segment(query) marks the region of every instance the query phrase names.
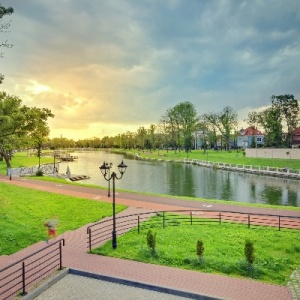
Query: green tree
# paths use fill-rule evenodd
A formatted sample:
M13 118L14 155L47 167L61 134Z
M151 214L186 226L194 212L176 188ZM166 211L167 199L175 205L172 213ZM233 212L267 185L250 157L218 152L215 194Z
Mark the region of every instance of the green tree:
M210 124L215 128L217 128L223 139L224 139L226 148L229 152L230 149L230 139L231 133L233 133L236 129L238 123L237 120L238 116L236 112L229 106L226 106L221 112L204 114L202 118L205 122Z
M298 127L299 121L299 107L298 100L295 99L293 95L289 94L285 94L285 95L274 96L274 94L271 98L272 102L272 107L276 108L280 111L281 115L281 120L284 122L283 127L287 127L287 132L286 137L284 142L286 147L291 147L293 135L293 131Z
M37 155L39 159L39 167L37 168L40 168L40 164L42 151L43 147L46 143L47 142L47 138L50 132L50 130L46 123L41 123L40 126L38 126L32 130L29 134L34 146L37 150Z
M0 153L4 158L7 164L7 168L11 168L10 160L5 150L8 145L11 138L24 138L32 133L36 131L40 128L47 127L47 121L49 117L54 117L54 116L49 109L43 108L42 109L34 107L32 108L22 105L22 100L15 96L10 96L4 92L0 92Z
M190 151L192 147L193 143L193 134L196 129L197 124L199 120L198 119L196 110L193 104L189 102L182 102L167 110L165 114L162 117L160 122L161 124L161 128L164 128L167 134L169 135L171 144L175 151L182 146L184 145L185 151Z
M186 153L187 152L191 150L193 143L193 134L199 121L195 107L192 103L188 102L182 102L177 105L174 108L177 113L181 130L183 137L183 142Z
M271 107L263 111L260 115L260 122L264 128L265 130L265 146L270 147L282 147L283 135L281 111L278 107Z

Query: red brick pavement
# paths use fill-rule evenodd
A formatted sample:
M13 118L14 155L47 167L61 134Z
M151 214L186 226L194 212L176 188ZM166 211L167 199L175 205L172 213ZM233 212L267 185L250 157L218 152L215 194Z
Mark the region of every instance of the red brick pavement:
M243 300L285 300L292 299L291 293L287 287L268 284L263 283L252 280L232 278L228 276L224 276L180 269L143 263L88 254L86 247L86 228L89 224L74 231L69 231L58 237L65 238L66 242L63 251L63 265L67 267L119 278L186 291L198 294L211 296L222 299ZM208 207L211 209L216 209L234 211L272 213L294 215L299 216L300 212L287 212L283 210L262 209L245 207L193 202L194 201L182 201L165 198L123 193L117 196L117 203L124 204L130 207L121 213L125 214L149 210L168 210L193 208L196 209ZM106 197L106 191L100 191L97 189L81 187L69 185L60 185L54 183L15 177L11 181L6 177L0 175L0 181L8 183L41 190L91 199L98 201L111 202L111 198ZM10 256L0 259L0 268L29 254L44 246L46 243L40 242Z

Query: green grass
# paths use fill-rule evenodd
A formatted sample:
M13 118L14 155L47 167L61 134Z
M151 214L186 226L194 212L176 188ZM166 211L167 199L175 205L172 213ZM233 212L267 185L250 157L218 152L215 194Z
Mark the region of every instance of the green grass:
M12 168L18 168L25 167L38 166L39 164L39 158L36 156L31 156L26 152L15 152L11 160L11 164ZM0 174L6 175L6 172L7 168L5 160L1 161L0 162ZM53 157L41 157L40 163L43 164L53 163Z
M50 193L16 186L3 183L0 183L0 188L1 192L0 197L0 255L9 255L39 241L46 239L47 233L43 225L45 220L54 216L58 216L59 221L58 234L71 230L76 229L86 224L97 221L106 216L111 216L112 213L111 204L80 198ZM122 205L117 205L117 212L126 208Z
M177 152L173 150L168 151L164 150L154 151L150 152L148 151L126 150L127 151L114 149L114 153L129 153L134 154L138 153L139 157L150 159L173 160L183 160L187 158L213 162L219 162L231 164L249 165L258 166L262 166L277 167L282 168L287 167L291 169L300 169L300 160L294 159L253 158L245 157L241 151L232 150L231 152L224 151L220 151L208 150L204 155L203 150L192 150L192 152L187 153L183 151Z
M138 234L136 228L124 235L118 237L118 249L112 250L110 241L98 249L93 250L92 253L126 259L178 268L193 270L209 273L214 273L237 277L244 277L275 284L284 285L293 271L300 265L300 240L299 231L293 230L289 230L279 231L275 228L258 227L249 229L244 225L223 223L222 225L214 224L207 225L181 226L170 226L163 228L151 228L151 232L156 233L156 250L153 254L147 246L147 228ZM244 255L245 239L251 240L254 244L255 256L256 257L253 268L249 268ZM204 244L203 261L199 260L196 254L196 243L200 238Z

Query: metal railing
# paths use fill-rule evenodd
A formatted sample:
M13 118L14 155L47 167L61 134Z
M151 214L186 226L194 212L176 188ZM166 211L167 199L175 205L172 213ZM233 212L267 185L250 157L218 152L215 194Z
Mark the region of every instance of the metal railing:
M57 270L61 270L63 268L62 263L62 245L65 246L65 239L60 239L41 249L15 262L0 270L0 299L3 300L14 299L18 295L26 295L29 287L33 286L53 273Z
M232 164L219 162L215 162L205 161L194 159L184 159L183 162L187 164L191 164L206 167L226 170L240 172L257 174L273 176L279 177L296 179L300 179L300 170L296 169L288 168L283 168L264 166L240 165L242 164Z
M161 211L129 215L116 218L117 224L117 235L120 235L131 230L136 230L137 234L142 230L160 226L164 227L169 226L192 225L196 225L211 224L220 225L223 223L243 224L250 228L254 226L261 226L278 228L279 232L282 229L300 229L300 217L294 216L289 216L254 213L248 213L229 211L201 210L176 210L172 211ZM111 239L112 231L112 220L110 219L95 223L87 228L87 248L91 251L93 247L100 245ZM148 220L150 222L144 222Z

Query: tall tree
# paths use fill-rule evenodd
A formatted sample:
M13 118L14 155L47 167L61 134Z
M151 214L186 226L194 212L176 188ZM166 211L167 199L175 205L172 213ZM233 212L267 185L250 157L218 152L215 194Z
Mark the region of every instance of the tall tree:
M177 105L174 108L178 117L179 123L180 128L182 133L184 146L186 152L191 150L193 143L193 134L196 129L199 119L197 115L197 112L194 105L192 103L188 102L182 102Z
M265 145L271 147L280 147L282 146L283 136L281 110L277 107L271 107L263 111L260 115L260 123L264 125L263 126L265 130Z
M209 123L213 126L218 129L218 130L225 142L226 149L230 151L230 136L236 129L238 123L237 119L238 115L237 114L230 106L226 106L221 112L204 114L202 118L205 122Z
M4 158L7 165L7 169L11 167L9 156L7 155L6 148L9 144L9 139L12 137L25 137L38 130L38 128L47 128L47 121L49 117L54 117L54 116L49 109L43 108L42 109L34 107L32 108L22 105L22 100L17 97L8 95L4 92L0 92L0 153Z
M9 7L7 8L3 7L0 3L0 32L8 32L8 30L10 26L10 22L3 23L2 20L2 18L6 15L11 15L13 12L13 8ZM0 39L0 47L3 47L8 48L12 47L12 44L9 44L6 39L6 41L1 41ZM4 77L0 72L0 84L3 82L4 78ZM4 54L5 53L1 51L0 54L0 58L3 58Z
M274 95L271 97L272 101L272 106L279 109L281 114L281 118L283 122L284 122L283 127L287 126L287 132L285 142L285 146L290 147L291 147L293 135L293 132L297 127L299 123L299 107L298 100L295 99L293 95L289 94L285 94L285 95L274 96Z

